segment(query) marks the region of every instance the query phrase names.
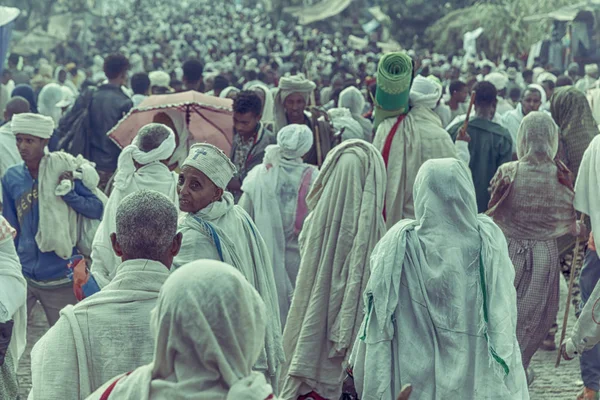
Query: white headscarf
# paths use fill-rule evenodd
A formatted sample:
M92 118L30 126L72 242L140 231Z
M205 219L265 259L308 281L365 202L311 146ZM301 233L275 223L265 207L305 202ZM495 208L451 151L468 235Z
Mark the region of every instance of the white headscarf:
M248 87L249 90L261 90L264 94L264 101L262 114L261 121L268 124L272 124L274 121L274 102L273 95L269 87L262 83L256 83Z
M443 90L442 86L431 80L419 75L414 80L410 90L410 102L411 106L421 105L433 111L441 97Z
M136 170L134 161L144 165L169 159L172 155L176 147L175 136L174 132L166 126L159 124L149 124L140 129L154 125L160 125L167 129L169 133L167 138L156 148L148 152L145 152L139 149L139 136L136 135L132 143L123 149L118 159L118 164L117 173L115 177L115 186L123 190L129 187L132 178Z
M14 360L15 372L18 365L18 361L25 350L26 344L27 317L26 310L26 303L27 285L21 271L21 264L15 248L14 241L15 231L5 219L4 217L0 215L0 324L12 319L14 320L13 332L9 347L9 351Z
M334 127L338 132L342 132L342 141L353 139L360 139L365 140L364 132L362 127L352 116L349 109L345 108L335 108L328 111L328 114Z
M365 104L365 99L360 90L353 86L351 86L343 90L342 90L339 96L339 101L338 106L349 109L354 116L355 114L360 115L363 113Z
M517 154L520 161L527 161L528 163L535 164L553 162L558 150L558 128L551 116L544 112L536 111L530 113L523 118L518 132L517 141Z
M178 144L168 163L170 165L177 164L180 168L188 155L190 144L190 136L184 116L178 111L170 109L163 111L171 120L175 128L174 132L177 136L178 140Z
M52 118L54 122L54 126L57 127L63 111L56 105L64 99L64 93L61 86L55 83L51 83L44 86L40 92L38 99L38 109L39 113Z
M236 94L240 92L241 91L237 88L233 86L229 86L224 89L223 89L219 95L220 98L229 98L228 96L232 94Z
M262 374L252 372L252 368L264 347L267 317L264 303L257 292L238 270L224 263L211 260L200 260L181 267L173 272L161 289L156 307L152 314L151 324L156 338L153 362L137 369L131 374L118 382L109 399L185 399L221 400L228 398L237 400L248 399L265 399L273 393Z

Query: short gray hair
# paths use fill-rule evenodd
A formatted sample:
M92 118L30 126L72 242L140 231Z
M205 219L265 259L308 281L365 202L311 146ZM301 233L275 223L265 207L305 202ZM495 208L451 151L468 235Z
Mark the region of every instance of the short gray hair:
M170 129L165 125L158 123L151 123L141 127L136 136L136 142L140 150L147 153L157 148L168 138L170 133Z
M116 217L116 232L117 240L124 254L129 257L160 261L171 246L177 233L178 214L177 209L170 199L157 191L147 190L140 190L125 197L117 208Z

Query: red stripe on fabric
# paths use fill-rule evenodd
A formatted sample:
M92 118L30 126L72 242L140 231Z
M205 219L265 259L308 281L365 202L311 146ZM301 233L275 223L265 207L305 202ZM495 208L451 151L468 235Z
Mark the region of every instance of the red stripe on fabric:
M382 156L387 170L392 142L397 132L399 126L406 116L406 114L398 116L396 123L393 126L388 136L385 141L384 146L382 150ZM384 202L383 217L386 221L386 206Z
M125 374L125 375L118 379L113 382L105 391L102 395L101 394L100 400L108 400L110 395L119 381L125 377L131 374L131 372L129 372Z

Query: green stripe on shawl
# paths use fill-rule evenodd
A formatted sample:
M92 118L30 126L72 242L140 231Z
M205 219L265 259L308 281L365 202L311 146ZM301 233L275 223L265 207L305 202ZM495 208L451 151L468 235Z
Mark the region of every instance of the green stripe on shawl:
M410 87L412 82L413 74L413 68L412 59L406 54L402 52L397 52L384 55L379 62L377 76L377 86L375 98L374 124L375 130L384 119L398 116L404 114L408 111Z

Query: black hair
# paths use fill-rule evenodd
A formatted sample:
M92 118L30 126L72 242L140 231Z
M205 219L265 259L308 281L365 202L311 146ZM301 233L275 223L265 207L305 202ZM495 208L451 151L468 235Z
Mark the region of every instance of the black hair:
M184 80L190 83L194 83L198 82L202 79L203 75L204 65L200 61L195 59L192 59L185 62L182 67L183 71Z
M460 80L456 80L450 83L449 90L450 95L461 90L468 85L462 81Z
M129 60L124 55L120 54L114 54L108 56L104 61L104 73L108 79L115 79L119 77L123 72L127 71L130 67Z
M556 88L561 87L567 86L571 86L573 85L573 81L569 76L565 75L561 75L557 77L557 79L555 85Z
M262 111L262 103L261 99L255 91L249 90L245 90L238 93L233 103L233 111L236 113L245 114L251 112L256 116L261 115Z
M551 90L554 90L555 88L555 83L551 80L545 80L542 82L542 86L546 89L547 88Z
M523 78L533 77L533 71L528 69L528 70L523 71L522 74Z
M147 93L149 88L150 88L151 82L147 73L135 73L131 78L131 89L133 90L134 94L138 94L143 95Z
M221 91L229 86L229 81L226 77L222 75L219 75L214 78L213 87L214 91Z
M487 107L493 105L497 100L497 91L494 85L487 81L483 81L477 83L474 89L475 93L475 104L479 106Z

